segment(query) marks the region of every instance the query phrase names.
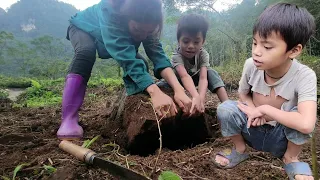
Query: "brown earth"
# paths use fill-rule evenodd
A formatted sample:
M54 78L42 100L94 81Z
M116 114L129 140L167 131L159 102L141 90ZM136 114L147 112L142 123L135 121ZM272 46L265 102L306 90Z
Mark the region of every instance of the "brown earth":
M0 175L8 177L12 177L14 169L18 165L25 163L31 163L20 171L19 170L17 179L114 179L106 172L84 164L58 148L59 141L56 137L56 132L58 128L61 114L60 106L47 108L17 108L0 112ZM162 149L157 168L157 174L164 170L170 170L175 172L184 179L281 179L288 178L282 168L282 164L280 160L272 157L267 153L258 152L254 150L250 149L251 158L233 169L225 170L216 168L211 161L211 159L217 151L231 146L229 139L218 138L208 139L205 143L194 146L189 146L181 150L171 150L167 148ZM113 105L117 99L117 94L108 94L102 89L89 89L87 93L96 93L95 97L86 97L85 103L80 111L81 121L80 123L85 131L85 139L91 139L98 135L102 135L90 148L104 157L112 160L146 175L151 173L157 156L156 153L145 156L130 155L122 146L113 143L122 139L125 141L125 134L119 122L109 122L105 120L112 116ZM311 164L311 159L310 144L306 144L300 157L301 160ZM216 107L218 100L215 95L208 94L206 108ZM317 124L316 131L316 149L319 165L320 147L320 128ZM58 169L55 173L51 174L42 167L45 165L49 165ZM234 93L230 93L231 98L235 99ZM80 146L84 141L77 142Z
M130 154L145 156L152 154L159 148L159 130L157 121L160 121L159 125L161 130L162 140L162 146L174 150L183 149L207 142L208 139L214 139L219 136L216 115L216 105L212 103L207 105L205 113L194 117L190 117L183 114L182 110L177 107L178 112L176 116L172 117L167 117L160 119L157 117L147 94L142 93L132 96L119 96L123 98L119 100L121 105L116 106L114 111L121 112L118 116L119 118L110 117L107 121L110 123L116 123L121 128L121 132L125 132L125 137L115 138L115 142L122 147L126 148ZM174 94L171 88L161 88L164 92L173 98ZM109 127L116 127L113 125L109 125Z

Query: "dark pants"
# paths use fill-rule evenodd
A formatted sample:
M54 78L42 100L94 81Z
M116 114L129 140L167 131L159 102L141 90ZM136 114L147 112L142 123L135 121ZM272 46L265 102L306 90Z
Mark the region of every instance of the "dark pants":
M224 83L218 73L213 69L209 67L208 66L207 75L208 85L208 89L213 93L215 93L218 88L226 86L224 84ZM200 78L200 72L198 72L198 73L192 76L191 77L196 87L198 86ZM170 86L165 80L161 80L163 81L157 82L157 85L160 87L170 87ZM177 72L174 70L175 73L178 79L178 80L183 87L183 84Z
M221 78L218 73L218 72L213 69L209 67L208 66L207 71L208 89L213 93L215 93L217 89L217 88L225 86ZM198 86L200 78L200 72L190 77L192 78L195 85L196 86ZM182 83L179 77L179 81L181 82L182 85Z
M235 101L227 100L218 106L217 111L217 119L219 120L221 127L221 132L224 137L228 137L241 134L248 145L255 149L260 151L269 152L273 155L280 158L283 156L286 151L288 142L289 141L297 145L301 145L307 142L311 138L312 134L304 134L298 131L284 126L278 123L275 127L267 124L260 126L253 127L247 128L247 118L245 114L237 107L237 102ZM290 110L292 112L297 112L297 107L295 107Z
M81 75L87 82L91 76L91 72L96 59L96 50L97 50L94 38L87 33L85 32L73 25L70 25L68 29L68 33L67 37L70 41L74 49L75 54L74 55L72 62L69 67L68 73L72 73ZM145 62L146 66L148 67L147 61L143 56L138 53L137 52L136 58L141 59Z

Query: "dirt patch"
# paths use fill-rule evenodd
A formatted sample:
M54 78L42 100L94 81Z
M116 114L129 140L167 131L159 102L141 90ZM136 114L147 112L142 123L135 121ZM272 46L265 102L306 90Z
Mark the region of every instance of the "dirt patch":
M123 118L117 119L124 129L126 133L126 138L127 142L123 146L128 150L130 154L135 154L145 156L152 154L159 148L159 132L156 115L147 95L142 94L126 97L123 102L125 103L123 114ZM168 118L164 118L159 122L162 138L162 146L171 150L184 149L196 146L205 142L210 138L217 138L216 134L210 133L218 130L218 126L211 126L218 123L215 116L216 107L207 107L207 110L205 114L193 117L184 116L182 111L178 107L178 112L176 116ZM167 89L166 93L173 97L173 92ZM115 141L119 143L119 140ZM212 112L214 113L207 113Z
M92 167L80 162L70 155L62 151L58 148L59 140L56 139L56 132L59 126L61 114L60 107L52 107L48 108L16 108L0 113L0 175L12 177L13 171L16 166L23 163L32 163L17 174L19 179L114 179L107 172ZM213 164L211 160L216 152L231 145L228 139L217 138L215 139L208 139L205 143L182 150L171 150L164 148L159 158L157 174L164 170L171 170L177 173L184 179L199 179L203 178L212 179L284 179L288 178L282 169L282 164L278 159L274 158L267 153L258 152L250 149L251 159L230 170L224 170L216 168ZM102 89L89 89L87 93L94 93L98 96L94 99L87 97L83 106L80 112L81 120L81 124L85 131L85 139L90 139L98 135L102 136L90 147L102 157L110 159L139 172L143 174L150 174L155 163L156 155L152 155L145 157L131 155L121 146L114 144L114 140L124 132L116 125L112 126L112 122L105 121L112 113L110 107L117 98L117 94L108 94ZM300 157L300 160L311 164L310 144L306 144ZM208 94L206 107L211 107L219 103L216 95ZM318 125L315 132L317 148L316 149L318 158L320 155L320 128ZM45 165L49 165L57 168L57 173L51 174L42 167ZM80 141L76 143L80 145L84 142ZM229 94L234 98L235 94Z

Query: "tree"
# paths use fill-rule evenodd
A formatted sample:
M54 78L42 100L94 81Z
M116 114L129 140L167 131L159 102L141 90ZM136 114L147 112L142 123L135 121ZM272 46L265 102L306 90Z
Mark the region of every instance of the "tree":
M14 38L14 37L12 33L4 32L6 31L1 31L0 34L0 64L6 63L5 62L5 53L8 47L9 48L10 46L10 40L11 42Z

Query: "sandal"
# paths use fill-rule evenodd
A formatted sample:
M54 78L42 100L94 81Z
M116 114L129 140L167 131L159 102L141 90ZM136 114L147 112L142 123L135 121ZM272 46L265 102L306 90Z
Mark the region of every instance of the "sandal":
M308 163L302 162L293 162L284 166L284 168L290 180L294 180L296 175L301 175L312 176L312 172L310 168Z
M235 167L235 166L249 158L249 155L246 153L241 154L234 149L226 149L216 154L217 155L219 155L229 160L229 164L228 164L225 166L223 166L217 162L213 158L213 163L220 168L225 169L227 169Z

